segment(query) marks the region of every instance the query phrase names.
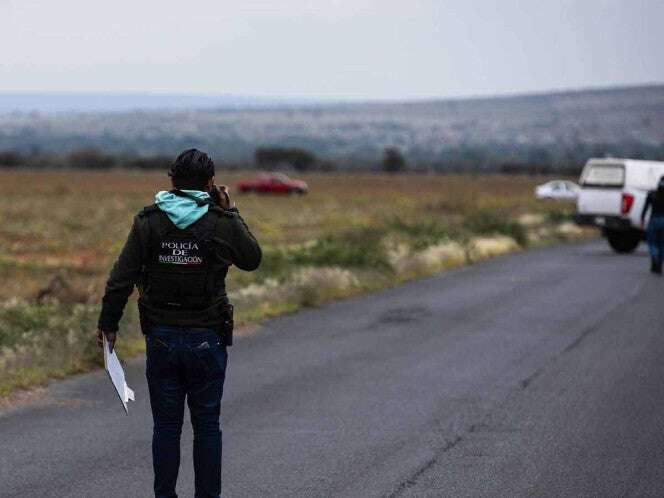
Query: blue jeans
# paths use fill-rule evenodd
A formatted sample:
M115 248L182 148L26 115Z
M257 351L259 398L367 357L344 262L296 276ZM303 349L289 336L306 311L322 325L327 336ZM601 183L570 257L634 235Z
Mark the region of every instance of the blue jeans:
M164 326L154 326L149 329L146 336L146 372L154 425L152 445L154 476L154 490L156 498L178 498L175 490L180 462L180 438L183 422L185 397L189 407L194 436L193 453L195 477L195 498L219 497L221 493L221 457L222 449L219 419L227 361L226 347L221 345L219 335L213 329Z
M652 216L649 222L647 232L647 240L651 257L654 260L661 262L664 254L664 216Z

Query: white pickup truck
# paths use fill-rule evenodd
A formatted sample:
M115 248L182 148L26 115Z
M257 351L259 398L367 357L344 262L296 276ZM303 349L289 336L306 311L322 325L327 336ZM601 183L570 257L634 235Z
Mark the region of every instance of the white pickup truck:
M580 178L580 190L577 200L577 213L574 220L580 225L600 227L611 248L619 253L628 253L634 251L645 235L645 228L641 223L640 216L648 191L655 189L659 180L664 174L664 162L609 158L598 159L594 157L586 163Z

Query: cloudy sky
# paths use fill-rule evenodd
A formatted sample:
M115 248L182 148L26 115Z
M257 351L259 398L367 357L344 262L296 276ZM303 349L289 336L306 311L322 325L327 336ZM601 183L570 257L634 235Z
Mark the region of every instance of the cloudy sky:
M664 0L647 0L208 0L172 1L166 0L39 0L0 0L0 91L144 92L324 98L393 99L469 96L543 91L558 89L664 82L664 28Z

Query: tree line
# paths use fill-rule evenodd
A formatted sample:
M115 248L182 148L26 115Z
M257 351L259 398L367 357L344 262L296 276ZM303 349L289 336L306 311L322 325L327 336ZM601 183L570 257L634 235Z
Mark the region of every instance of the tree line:
M270 146L256 148L253 163L224 163L222 158L216 158L219 169L293 170L299 172L349 170L382 171L395 174L410 172L495 172L509 174L552 174L577 175L588 157L628 157L638 159L664 160L664 144L652 145L637 143L616 144L577 144L573 146L551 148L532 146L507 147L497 144L456 146L446 149L434 157L413 150L406 155L399 147L386 147L375 160L344 158L334 160L322 159L312 152L303 148ZM165 155L111 154L96 148L82 148L63 154L35 151L26 153L14 150L0 151L0 168L18 168L53 169L66 168L100 170L119 168L142 170L165 170L171 165L173 158Z

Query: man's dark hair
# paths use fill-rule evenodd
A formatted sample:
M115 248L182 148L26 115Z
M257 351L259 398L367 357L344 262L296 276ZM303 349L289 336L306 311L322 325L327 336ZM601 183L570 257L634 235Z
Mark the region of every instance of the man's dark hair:
M194 148L183 151L178 157L170 168L169 175L173 180L174 186L179 189L196 190L204 190L208 182L215 174L214 162L207 154Z

